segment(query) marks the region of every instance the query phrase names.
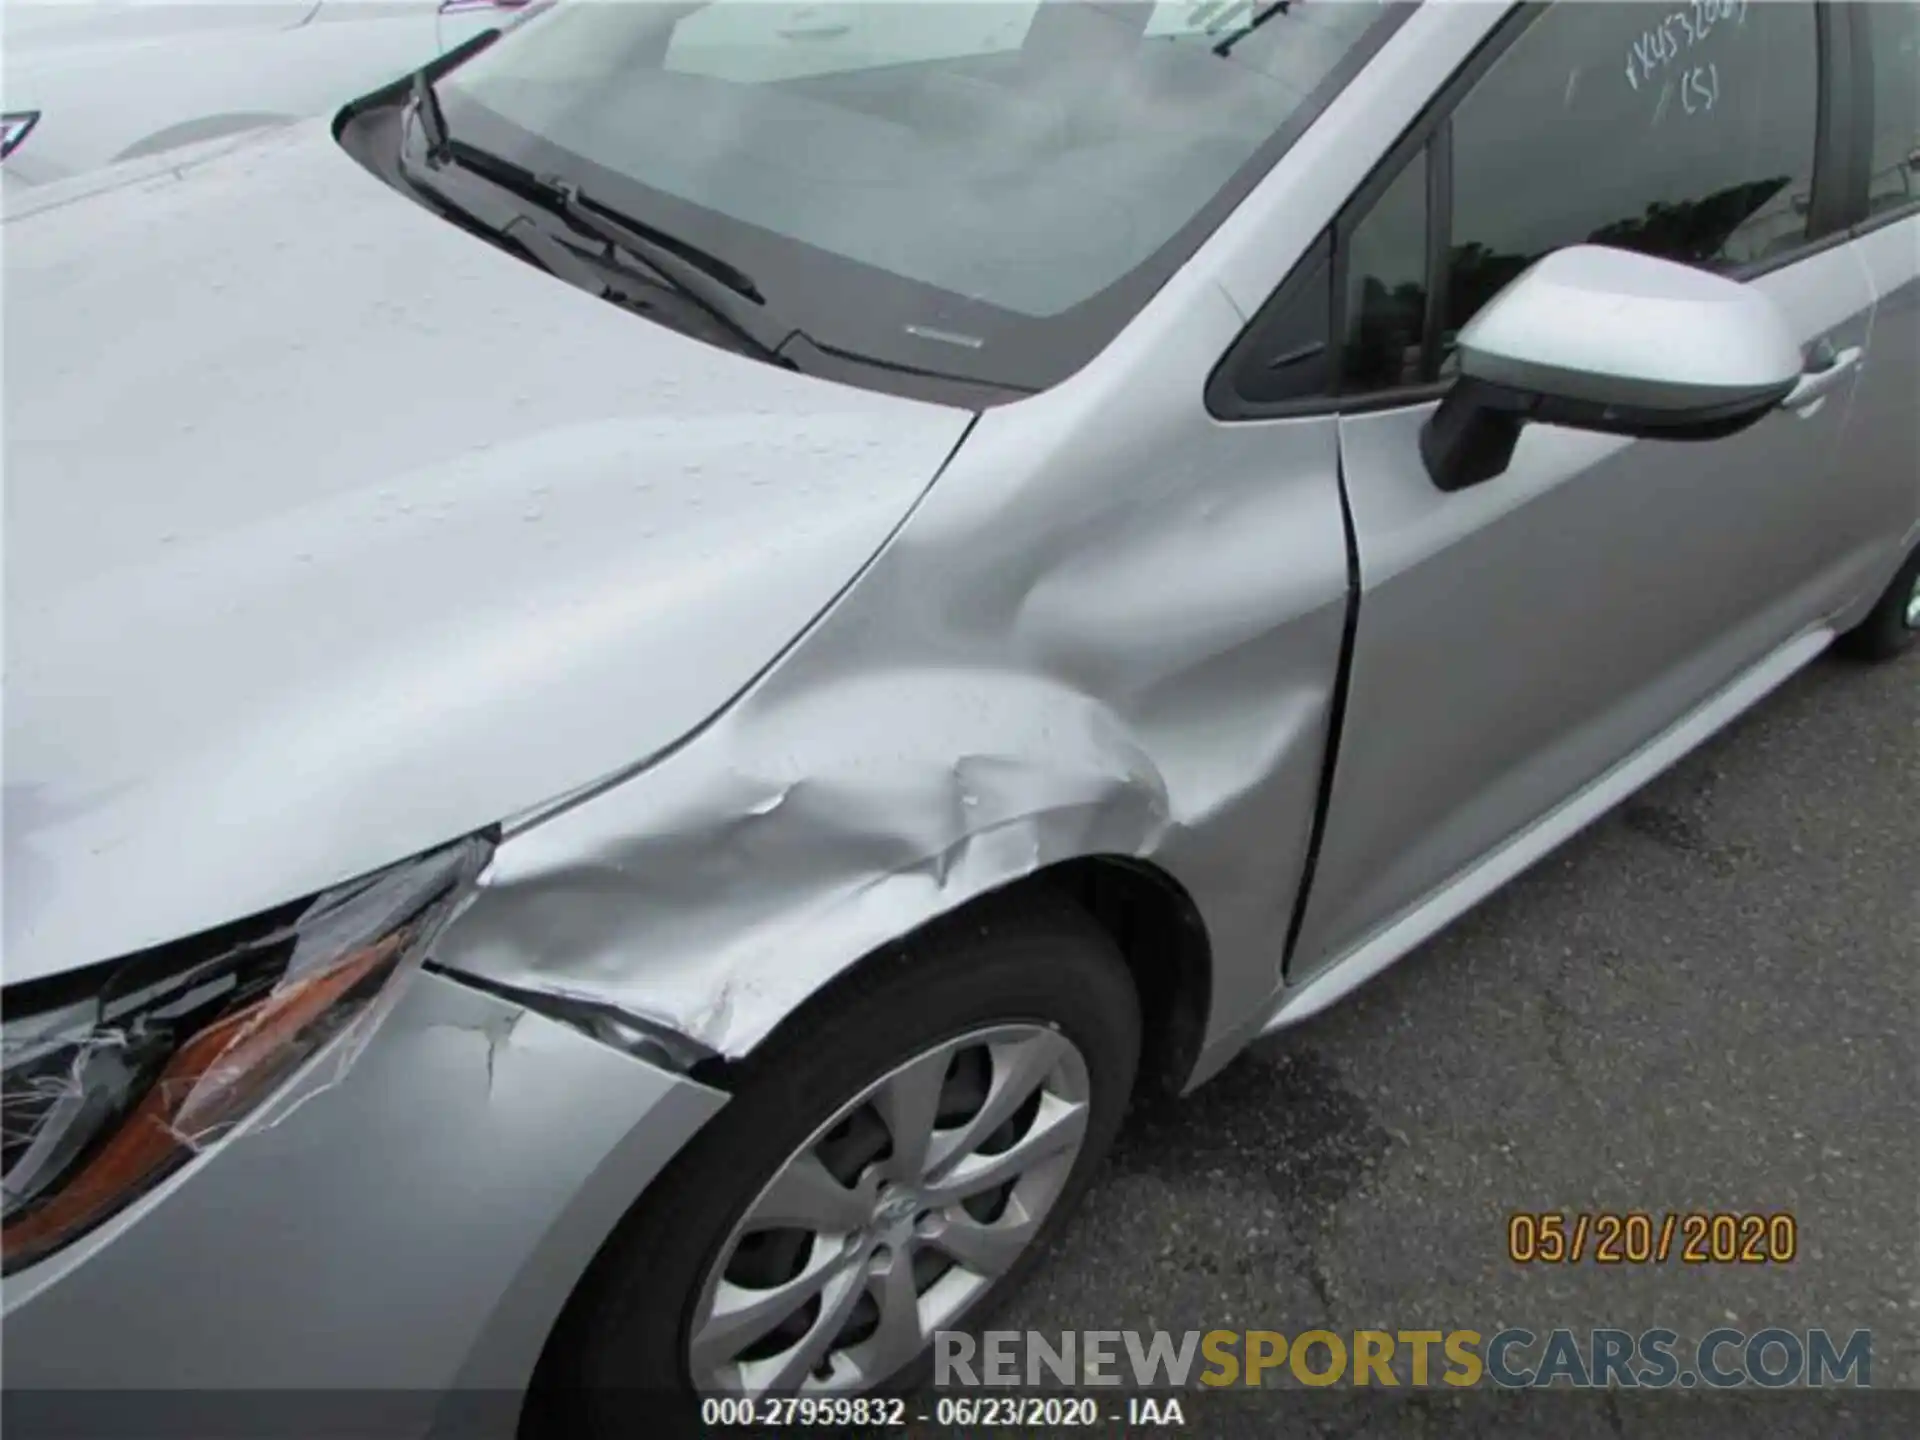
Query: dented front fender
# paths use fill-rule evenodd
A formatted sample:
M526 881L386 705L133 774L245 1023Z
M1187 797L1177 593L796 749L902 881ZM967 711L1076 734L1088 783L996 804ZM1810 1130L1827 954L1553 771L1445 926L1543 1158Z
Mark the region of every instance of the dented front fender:
M813 992L881 946L974 898L1067 859L1116 855L1150 862L1185 888L1209 935L1211 1008L1197 1074L1218 1066L1270 1009L1312 831L1350 590L1332 420L1249 427L1214 425L1189 390L1152 383L1155 368L1115 354L1048 394L986 413L900 531L836 604L732 707L655 764L508 831L474 903L437 948L442 965L514 991L606 1005L728 1058L748 1053ZM1158 362L1198 369L1236 333L1240 316L1217 290L1158 307L1165 324L1126 335L1117 347L1158 346Z

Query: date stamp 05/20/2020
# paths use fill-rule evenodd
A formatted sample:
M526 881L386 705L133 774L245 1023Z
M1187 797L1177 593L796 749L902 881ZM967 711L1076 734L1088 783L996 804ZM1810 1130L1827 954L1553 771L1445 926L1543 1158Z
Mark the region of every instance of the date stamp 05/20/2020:
M1559 1264L1638 1265L1677 1263L1687 1265L1785 1265L1793 1262L1799 1253L1799 1227L1793 1212L1677 1211L1540 1211L1515 1211L1507 1218L1507 1256L1514 1264Z

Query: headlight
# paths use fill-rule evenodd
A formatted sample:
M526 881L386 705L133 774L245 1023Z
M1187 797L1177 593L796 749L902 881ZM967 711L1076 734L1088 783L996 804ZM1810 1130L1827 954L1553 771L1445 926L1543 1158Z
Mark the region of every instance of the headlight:
M39 1260L108 1219L236 1125L337 1037L328 1062L344 1070L399 991L395 978L414 967L464 896L490 848L485 841L469 840L250 921L76 973L23 984L8 992L0 1039L0 1226L5 1274Z

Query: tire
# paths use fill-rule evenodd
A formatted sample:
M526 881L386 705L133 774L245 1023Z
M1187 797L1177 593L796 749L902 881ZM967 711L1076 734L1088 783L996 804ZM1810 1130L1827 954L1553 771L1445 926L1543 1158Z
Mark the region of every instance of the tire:
M640 1197L592 1264L550 1339L529 1399L522 1435L604 1437L677 1432L698 1422L700 1395L690 1354L711 1280L751 1260L774 1264L772 1283L835 1252L825 1231L775 1230L741 1243L738 1229L799 1151L818 1157L846 1183L871 1185L875 1171L912 1163L896 1156L879 1108L864 1106L823 1140L821 1129L856 1097L907 1065L905 1077L940 1075L941 1115L931 1154L976 1123L987 1124L985 1108L967 1109L989 1066L995 1078L1060 1062L1007 1124L1037 1151L1041 1131L1078 1108L1053 1096L1085 1093L1084 1135L1077 1151L1034 1163L987 1220L1033 1229L1017 1259L988 1281L959 1264L939 1281L943 1294L981 1285L961 1315L935 1321L928 1329L978 1326L1018 1285L1078 1203L1119 1126L1138 1064L1141 1023L1134 984L1110 936L1065 897L1043 894L987 904L941 921L870 961L797 1011L735 1071L732 1100ZM973 1216L919 1211L933 1192L882 1192L864 1240L846 1240L847 1289L825 1289L821 1302L863 1287L885 1294L886 1278L860 1274L909 1252L918 1257L902 1276L947 1257L924 1233ZM932 1349L891 1370L910 1332L879 1333L877 1299L836 1334L858 1338L863 1324L876 1324L869 1344L829 1348L836 1380L879 1394L908 1393L928 1380ZM940 1049L991 1027L1036 1027L997 1030L993 1058L971 1043L952 1061ZM840 1322L804 1306L792 1323L815 1337ZM933 1285L893 1313L919 1314L934 1303ZM973 1163L989 1162L998 1139L988 1139ZM799 1356L802 1341L759 1366ZM870 1349L876 1356L867 1372L851 1359ZM783 1246L799 1253L785 1261L766 1259ZM854 1253L865 1243L880 1247L867 1262ZM905 1203L921 1213L881 1215Z
M1920 634L1920 573L1920 548L1915 548L1873 608L1861 623L1838 638L1835 649L1855 659L1873 663L1889 661L1911 648Z

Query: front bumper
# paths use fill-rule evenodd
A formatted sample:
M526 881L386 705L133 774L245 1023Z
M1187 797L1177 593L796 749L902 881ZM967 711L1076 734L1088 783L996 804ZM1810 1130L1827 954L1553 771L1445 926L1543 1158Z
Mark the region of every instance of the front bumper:
M725 1095L630 1057L553 1020L434 972L421 973L338 1084L294 1086L248 1126L91 1236L6 1281L1 1299L8 1429L18 1433L143 1430L193 1433L196 1404L228 1418L199 1433L231 1430L236 1394L254 1409L242 1428L271 1431L276 1391L295 1420L296 1392L330 1392L347 1407L321 1405L336 1432L421 1433L459 1401L447 1392L513 1397L526 1388L546 1336L572 1288L620 1216L665 1164L725 1102ZM471 1434L483 1411L510 1425L516 1402L466 1412L456 1428ZM348 1394L369 1397L356 1420Z

